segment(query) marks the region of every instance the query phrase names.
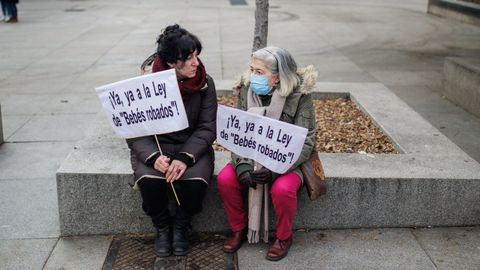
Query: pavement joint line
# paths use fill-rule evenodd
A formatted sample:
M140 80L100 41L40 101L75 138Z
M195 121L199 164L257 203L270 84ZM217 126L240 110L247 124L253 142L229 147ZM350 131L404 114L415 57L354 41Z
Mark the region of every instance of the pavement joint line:
M50 112L48 113L43 113L25 114L2 114L5 116L46 116L63 115L95 115L99 113L97 112L72 112L68 113L60 112Z
M70 112L66 113L62 112L52 112L48 113L36 113L33 115L31 116L49 116L66 115L96 115L99 113L97 112ZM24 114L18 114L12 115L14 114L8 116L24 116ZM30 114L25 114L25 116L29 115Z
M64 78L66 74L57 72L57 73L50 74L48 75L48 79L60 78ZM18 79L19 78L15 79L14 79L10 82L5 83L4 86L14 86L20 84L18 83L22 83L22 81L17 81ZM76 78L74 75L78 75L77 76L83 73L85 71L78 71L74 72L69 72L68 75L69 75ZM17 74L18 73L22 72L24 70L18 70ZM32 94L35 94L35 92L32 92ZM40 75L35 75L38 76ZM16 74L15 72L14 74ZM14 91L13 93L15 93Z
M16 72L17 74L22 72L28 68L30 66L38 62L43 60L43 59L51 57L52 54L57 51L63 49L69 44L78 38L82 35L93 29L94 29L97 27L92 25L93 26L91 26L71 39L72 40L67 41L59 47L53 48L46 54L31 63L28 64L21 68Z
M107 270L112 269L112 268L114 265L121 245L121 241L116 241L112 240L110 243L102 268L102 270Z
M54 251L60 240L60 237L57 237L57 240L51 249L43 264L41 269L44 269L46 265L47 264L49 259L52 255Z
M73 140L51 140L33 141L5 141L4 143L22 144L35 143L49 143L66 142L75 142L79 141L75 139Z
M19 127L11 134L6 138L4 139L4 143L10 142L7 140L13 136L20 130L28 124L34 117L35 116L31 116L24 124Z
M83 73L87 71L96 65L100 59L101 59L106 55L121 42L130 34L136 29L132 27L131 28L126 34L124 34L120 39L119 38L115 44L114 44L100 56L91 64L85 69L84 69ZM141 21L140 25L143 25L143 22L145 19ZM78 78L75 78L72 82L76 80ZM134 30L132 30L132 28L134 29ZM66 87L68 87L67 85Z
M405 7L399 6L394 6L384 5L378 4L378 2L372 4L366 3L360 3L353 1L348 1L348 5L351 7L362 7L373 8L386 9L390 10L393 8L397 10L401 10L403 11L415 13L417 15L421 15L422 17L426 13L422 13L417 10ZM343 3L338 3L331 2L327 3L319 3L318 6L327 6L336 7L341 6L343 7L347 4ZM311 3L301 5L303 4L300 3L295 3L296 6L311 6ZM290 4L284 3L283 6L287 6Z
M220 8L218 10L219 14L220 13L218 17L216 18L219 20L218 25L219 36L220 58L221 76L222 80L223 79L225 78L224 71L225 71L223 57L224 57L223 52L223 42L222 27L222 23L220 23L222 12Z
M53 177L43 177L27 178L23 177L13 178L0 178L0 181L6 181L4 182L11 181L38 181L51 180L55 180L55 176L51 176Z
M415 229L411 228L410 227L409 231L413 236L415 240L419 245L420 247L421 248L432 263L434 265L435 269L438 269L438 267L428 251L427 251L422 242L414 232Z
M0 238L0 240L10 240L14 241L21 240L42 240L57 239L57 240L61 237L33 237L29 238Z

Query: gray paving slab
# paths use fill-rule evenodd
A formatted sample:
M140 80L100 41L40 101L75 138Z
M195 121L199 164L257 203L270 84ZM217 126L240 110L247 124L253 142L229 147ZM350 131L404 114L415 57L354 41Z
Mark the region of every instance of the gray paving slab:
M95 117L96 118L92 120L92 124L88 125L88 127L84 129L84 137L87 138L87 137L93 139L89 142L86 140L80 140L75 143L75 149L94 149L98 148L111 149L117 151L120 149L124 150L128 149L125 139L120 138L115 135L111 126L111 124L108 120L107 116L104 111L100 111ZM119 168L119 166L115 166L113 167Z
M14 71L12 70L0 70L0 80L4 80L10 76L10 75L14 73Z
M400 98L416 111L420 113L423 112L431 112L436 114L443 113L459 114L462 110L455 106L450 106L450 102L443 97L440 93L429 87L420 85L414 86L409 85L405 86L390 86L389 88Z
M47 260L51 252L57 241L55 237L54 239L32 239L10 240L4 240L0 241L0 270L42 270L43 266Z
M377 80L367 72L343 72L345 71L337 72L332 72L327 70L325 71L319 72L319 75L318 80L320 81L339 82L343 82L347 81L352 82L376 82Z
M8 138L12 135L20 128L26 124L32 117L33 116L25 115L9 115L7 116L2 116L3 124L3 132L4 140L8 142Z
M150 50L146 50L142 56L135 59L139 60L134 64L124 65L111 65L107 63L103 64L97 64L77 77L78 78L70 84L64 89L66 91L71 88L77 89L80 88L84 90L78 93L85 92L85 91L89 92L97 86L98 86L137 76L141 74L139 70L140 64L153 52ZM99 83L92 88L89 86L91 85L87 80L91 78L97 80L97 78Z
M480 227L465 227L463 228L446 228L422 229L412 230L413 233L422 247L429 255L438 270L450 269L466 269L476 270L480 268Z
M112 236L98 236L96 237L76 237L60 238L46 264L43 270L101 270L110 246L112 240Z
M265 259L268 245L264 243L250 245L246 244L238 251L239 269L427 269L436 269L433 263L422 249L408 229L377 229L373 230L348 230L295 232L293 236L293 244L287 257L278 262L271 262Z
M0 146L0 180L9 179L27 179L50 178L55 176L56 171L67 155L73 148L73 142L47 142L43 143L5 143Z
M360 73L363 71L358 66L341 53L335 52L327 52L329 53L319 52L315 53L315 51L307 50L298 51L295 55L300 64L306 65L311 64L315 66L319 73L326 72L335 72L356 73ZM344 80L350 82L347 77Z
M0 205L6 206L0 213L0 243L5 239L17 239L40 238L59 237L58 205L56 191L56 183L54 178L44 178L42 179L26 179L0 180L1 189L0 190Z
M82 138L84 129L95 118L95 114L87 114L63 114L41 115L36 115L22 127L13 135L8 139L13 142L40 142L44 141L48 142L57 141L70 141L74 142Z
M39 68L39 71L27 71L23 74L33 73L27 78L22 77L19 75L15 74L9 77L7 83L4 83L4 91L14 94L21 93L27 94L50 93L60 93L70 82L74 80L76 76L69 73L62 72L62 74L59 74L59 70L54 70L46 71ZM38 81L43 81L40 88Z
M393 87L391 88L395 94L407 103L417 112L457 145L475 160L480 162L480 145L477 139L480 133L480 119L474 117L463 109L458 106L451 106L450 102L441 96L438 92L434 91L427 87L423 86L406 86L404 87Z
M118 81L127 77L116 72L108 71L103 72L95 71L90 70L80 75L73 81L63 89L63 93L67 94L72 93L78 94L80 93L84 94L95 95L95 88L102 85L109 83ZM140 74L139 64L135 66L130 66L129 65L130 69L122 68L126 71L122 71L121 73L128 74L132 77ZM139 59L139 63L143 61Z
M3 121L2 117L1 106L0 104L0 143L1 145L4 141Z
M435 84L433 86L440 85L442 80L443 76L441 72L431 71L397 71L371 71L370 73L379 81L388 86L397 86L418 85L422 85ZM429 78L435 78L433 81Z
M480 134L480 119L471 118L468 112L464 111L461 107L456 107L457 111L455 112L451 112L447 111L443 112L437 112L435 113L429 110L421 111L421 115L424 115L425 118L431 119L432 124L438 127L442 132L448 136L456 136L457 133L465 133ZM461 146L462 142L459 142L457 145Z
M72 93L50 94L12 94L5 98L2 103L5 104L3 109L4 115L22 115L45 114L49 115L53 113L63 113L67 114L80 113L86 114L91 113L96 113L100 108L100 104L93 88L89 88L87 93Z
M359 66L366 68L370 71L433 71L431 70L441 71L442 69L443 60L438 57L432 57L429 55L415 54L415 52L396 50L392 48L377 48L374 50L367 48L361 49L354 47L343 50L342 51L348 58Z

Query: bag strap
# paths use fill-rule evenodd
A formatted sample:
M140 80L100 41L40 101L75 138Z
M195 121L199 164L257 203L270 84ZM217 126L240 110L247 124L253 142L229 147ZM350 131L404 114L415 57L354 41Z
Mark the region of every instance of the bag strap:
M157 55L157 53L156 52L151 55L145 60L144 61L141 65L140 69L141 69L142 74L151 73L151 67L155 58Z

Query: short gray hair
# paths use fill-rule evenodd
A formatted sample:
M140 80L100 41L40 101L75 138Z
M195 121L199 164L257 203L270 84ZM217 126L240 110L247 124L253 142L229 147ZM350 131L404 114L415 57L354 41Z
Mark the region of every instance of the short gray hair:
M260 60L266 63L267 67L272 74L279 76L280 84L278 90L281 96L286 96L290 95L293 91L300 83L300 78L297 72L297 65L295 61L291 55L287 50L281 48L270 46L258 50L252 53L252 58Z

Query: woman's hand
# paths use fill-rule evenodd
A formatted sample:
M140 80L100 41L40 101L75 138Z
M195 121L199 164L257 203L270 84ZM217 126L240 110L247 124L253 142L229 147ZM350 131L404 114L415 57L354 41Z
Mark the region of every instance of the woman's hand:
M156 160L154 164L154 169L163 173L165 173L169 167L170 158L166 156L162 155L160 155Z
M253 181L254 182L258 184L267 184L271 182L272 180L272 174L270 170L265 167L261 167L263 168L254 171L250 173L250 175Z
M249 171L244 171L243 173L239 175L238 180L241 184L248 186L254 189L256 189L256 184L257 183L253 182L251 175L252 170L247 170Z
M184 162L177 160L173 160L168 168L166 172L166 179L167 183L169 183L179 179L183 175L186 170L187 166Z

